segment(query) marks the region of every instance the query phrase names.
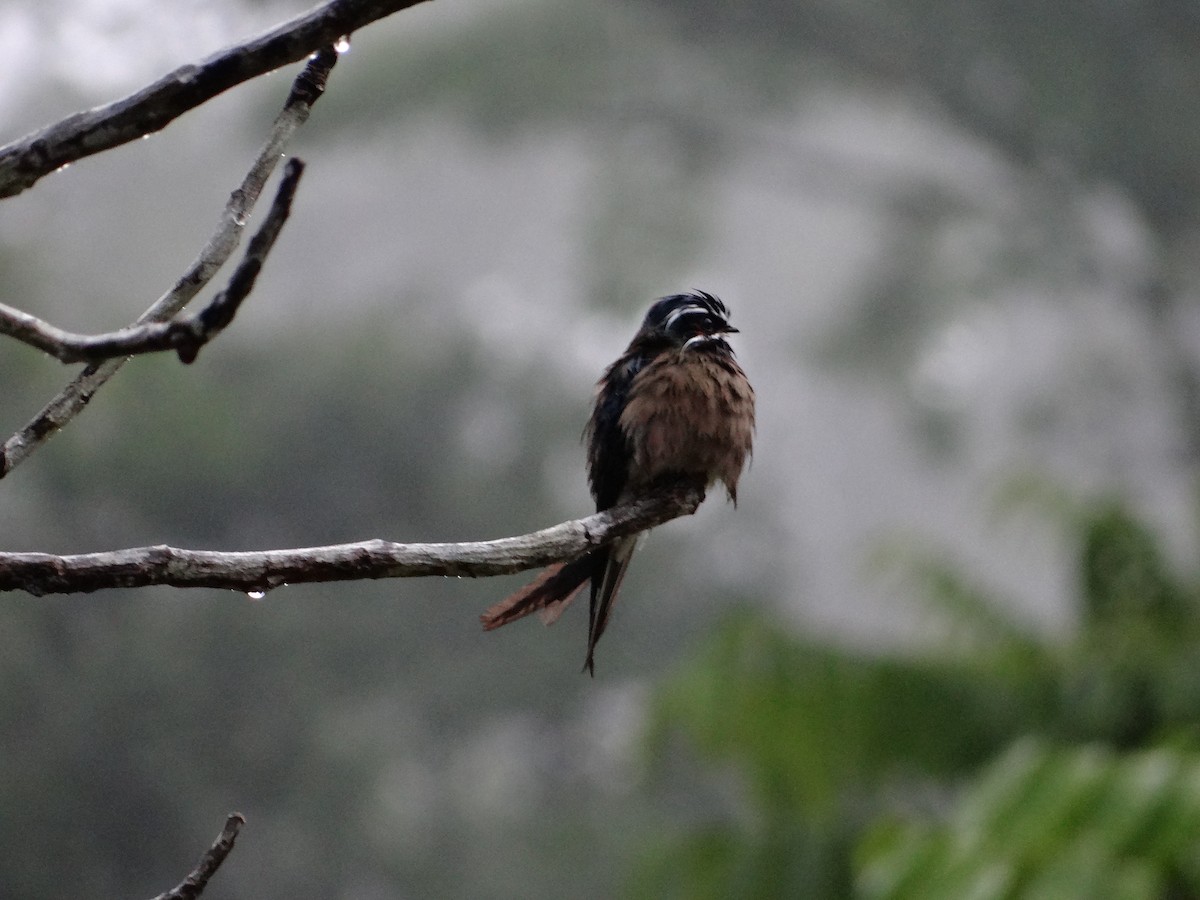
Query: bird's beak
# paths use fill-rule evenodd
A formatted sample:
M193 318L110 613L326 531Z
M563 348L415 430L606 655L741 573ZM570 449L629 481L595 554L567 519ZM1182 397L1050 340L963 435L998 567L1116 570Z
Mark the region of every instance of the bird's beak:
M722 329L723 333L740 333L740 329L729 325L727 325Z

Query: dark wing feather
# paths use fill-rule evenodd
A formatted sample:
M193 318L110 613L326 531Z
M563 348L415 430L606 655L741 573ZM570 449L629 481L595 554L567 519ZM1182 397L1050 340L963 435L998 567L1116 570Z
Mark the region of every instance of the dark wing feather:
M631 454L626 435L620 425L620 418L628 400L628 395L634 378L646 362L642 356L627 353L607 370L599 384L595 406L584 432L586 442L589 484L598 511L610 508L617 503L628 479L628 472Z

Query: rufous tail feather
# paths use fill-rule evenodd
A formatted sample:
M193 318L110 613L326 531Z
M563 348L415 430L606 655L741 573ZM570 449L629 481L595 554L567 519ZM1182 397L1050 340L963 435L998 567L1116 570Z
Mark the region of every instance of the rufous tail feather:
M487 609L480 617L484 630L492 630L535 612L543 611L543 619L548 624L554 621L592 575L595 563L592 553L568 563L557 563L544 570L536 579Z

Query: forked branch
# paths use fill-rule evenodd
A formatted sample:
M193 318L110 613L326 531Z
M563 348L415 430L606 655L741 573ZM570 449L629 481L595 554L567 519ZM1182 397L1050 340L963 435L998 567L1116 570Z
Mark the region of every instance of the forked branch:
M230 194L217 227L196 258L170 289L151 305L134 324L166 321L175 315L206 286L238 247L246 221L293 134L308 118L314 103L323 95L328 77L339 56L330 45L315 53L293 83L283 107L272 124L267 138L243 180ZM122 355L89 364L56 395L23 427L0 446L0 479L5 476L42 446L86 407L94 395L124 364L128 357Z
M67 332L19 310L0 304L0 332L37 348L67 363L107 359L167 350L175 351L184 363L191 363L203 345L220 333L233 319L242 302L248 295L289 214L296 189L303 170L303 162L296 158L289 160L272 205L260 228L251 240L245 255L231 277L228 286L196 314L163 322L147 321L104 334L86 335Z

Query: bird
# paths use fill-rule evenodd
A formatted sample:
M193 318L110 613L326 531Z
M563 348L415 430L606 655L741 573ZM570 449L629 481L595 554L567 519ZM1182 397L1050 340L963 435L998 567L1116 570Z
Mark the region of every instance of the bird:
M667 486L685 484L706 491L719 480L736 508L738 481L751 454L755 427L755 393L725 336L736 333L725 303L713 294L694 290L658 298L651 304L637 332L621 356L608 367L597 384L593 408L584 431L589 486L598 512L637 500ZM594 678L596 645L605 630L640 536L619 538L576 559L548 566L536 579L486 610L480 617L485 630L492 630L537 611L549 625L590 581L588 644L584 670Z

